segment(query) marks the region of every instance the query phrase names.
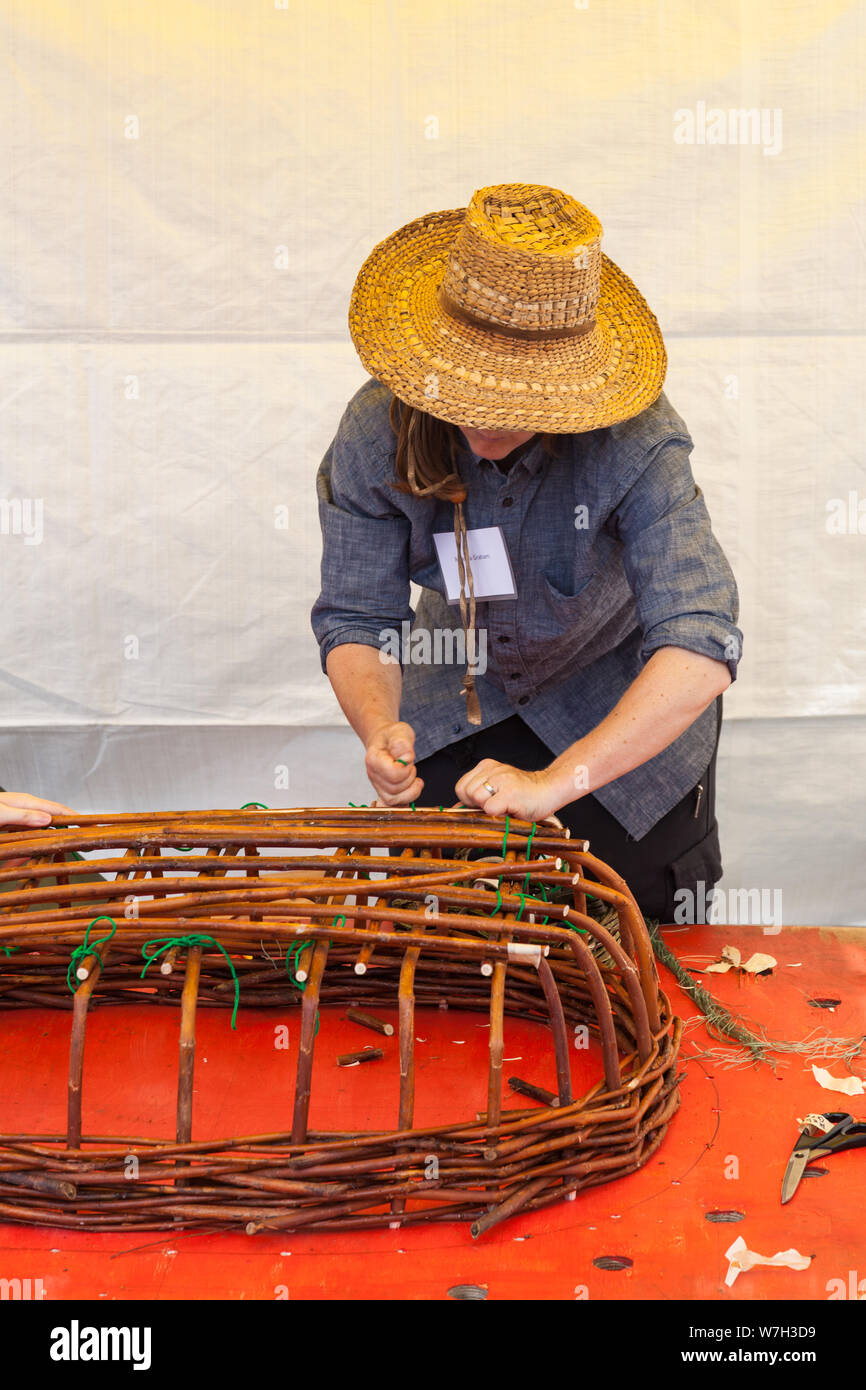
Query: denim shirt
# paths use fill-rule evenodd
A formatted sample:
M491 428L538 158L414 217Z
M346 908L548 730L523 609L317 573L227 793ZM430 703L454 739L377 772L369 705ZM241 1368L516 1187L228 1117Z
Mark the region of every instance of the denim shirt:
M694 441L663 393L648 409L625 423L584 433L555 436L560 457L552 459L537 438L505 475L463 445L457 464L468 494L464 507L467 528L502 527L518 597L478 602L476 618L487 668L476 679L484 728L517 713L557 756L609 714L654 650L674 645L726 663L734 680L742 644L735 577L717 540L688 460ZM451 655L463 639L459 606L449 603L432 535L453 530L453 504L395 490L396 437L389 421L390 390L372 377L351 398L317 473L317 486L323 541L321 591L310 615L324 670L328 652L344 642L394 649L394 634L453 631L424 664L420 640L403 646L401 716L416 732L416 761L472 732L460 690L464 666ZM694 786L708 765L716 739L715 701L672 744L640 766L592 793L634 839L639 839ZM410 607L410 579L422 587L416 613Z

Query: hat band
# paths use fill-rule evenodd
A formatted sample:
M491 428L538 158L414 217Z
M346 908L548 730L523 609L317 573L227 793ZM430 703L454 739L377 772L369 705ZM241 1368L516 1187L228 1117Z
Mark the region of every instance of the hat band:
M473 327L515 338L529 340L539 340L561 338L578 338L590 333L596 326L595 317L580 325L543 328L517 327L478 317L472 314L452 299L441 284L437 291L437 297L441 306L447 313Z

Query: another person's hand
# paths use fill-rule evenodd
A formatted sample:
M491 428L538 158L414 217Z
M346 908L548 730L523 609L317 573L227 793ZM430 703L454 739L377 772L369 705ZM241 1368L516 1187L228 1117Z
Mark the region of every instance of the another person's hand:
M539 821L559 810L563 803L559 781L550 771L523 771L515 767L489 759L484 759L462 777L456 784L456 794L463 805L481 808L489 816L502 816L507 814L530 821Z
M42 828L50 824L54 814L74 814L71 808L56 802L24 793L0 792L0 829L25 829L29 827ZM26 858L17 858L11 859L0 859L0 869L16 868L28 862Z
M366 772L383 806L408 805L417 799L425 783L418 777L414 761L415 734L411 726L400 721L382 725L371 734L366 745Z
M24 793L0 792L0 827L43 827L49 824L54 814L74 814L72 808L56 802Z

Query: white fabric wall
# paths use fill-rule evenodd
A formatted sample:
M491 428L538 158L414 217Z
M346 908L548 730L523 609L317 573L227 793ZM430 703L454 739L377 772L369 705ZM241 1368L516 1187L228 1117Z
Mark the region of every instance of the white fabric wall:
M727 881L785 887L787 921L862 922L866 748L866 537L863 398L864 338L862 81L866 12L862 4L723 3L477 0L159 0L134 8L99 0L5 0L0 25L7 78L0 88L4 175L0 206L0 784L103 810L263 801L274 804L369 798L359 755L321 671L307 615L318 588L319 537L312 476L349 396L366 379L347 334L346 313L354 276L373 244L424 211L464 206L475 187L507 180L563 187L601 217L606 251L635 279L659 317L670 351L667 392L695 437L694 469L740 584L746 654L727 702L722 785ZM678 143L682 110L763 109L776 124L769 145ZM840 863L816 893L813 882L824 841ZM835 498L844 504L844 534L827 530Z

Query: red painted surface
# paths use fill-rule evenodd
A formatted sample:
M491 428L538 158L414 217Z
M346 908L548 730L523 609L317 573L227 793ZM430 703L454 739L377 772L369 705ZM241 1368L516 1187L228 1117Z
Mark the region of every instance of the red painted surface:
M93 1235L19 1226L0 1226L0 1277L42 1278L48 1299L274 1299L284 1286L291 1299L440 1299L456 1284L486 1285L489 1299L573 1299L583 1289L590 1299L824 1300L831 1280L866 1289L866 1251L862 1218L866 1152L853 1150L824 1161L828 1176L804 1180L791 1204L780 1206L781 1180L801 1116L813 1111L846 1110L866 1119L866 1097L850 1098L821 1089L802 1056L779 1056L776 1074L767 1066L731 1071L701 1053L722 1046L695 1023L684 1034L682 1104L661 1147L641 1172L499 1227L476 1243L464 1224L319 1236L157 1233ZM866 1033L866 939L862 932L790 927L767 937L759 927L670 928L665 937L687 964L708 963L727 942L776 956L779 968L768 978L703 977L715 996L766 1029L771 1038L800 1039L813 1032L854 1038ZM232 1033L228 1011L198 1011L194 1139L289 1128L298 1035L298 1014L289 1015L289 1052L273 1046L280 1011L243 1010ZM179 1014L174 1010L96 1008L88 1023L84 1100L84 1134L173 1135ZM397 1038L382 1039L326 1009L317 1043L311 1126L359 1129L394 1123L397 1103ZM59 1012L0 1012L0 1065L3 1077L2 1132L61 1133L64 1126L69 1017ZM487 1033L482 1014L418 1010L417 1124L472 1117L486 1102ZM553 1058L546 1029L506 1017L506 1072L554 1088ZM724 1252L738 1235L765 1256L793 1246L813 1259L807 1271L755 1268L726 1289ZM572 1054L578 1094L601 1074L595 1049ZM383 1061L338 1070L335 1055L367 1045L384 1046ZM695 1007L662 969L663 984L684 1020L696 1017ZM592 1264L602 1255L627 1255L632 1268L608 1272ZM738 1224L710 1224L706 1212L734 1209L746 1215ZM808 1005L811 996L841 999L833 1013ZM531 1108L533 1103L514 1097L505 1106ZM841 1076L843 1064L818 1062Z

